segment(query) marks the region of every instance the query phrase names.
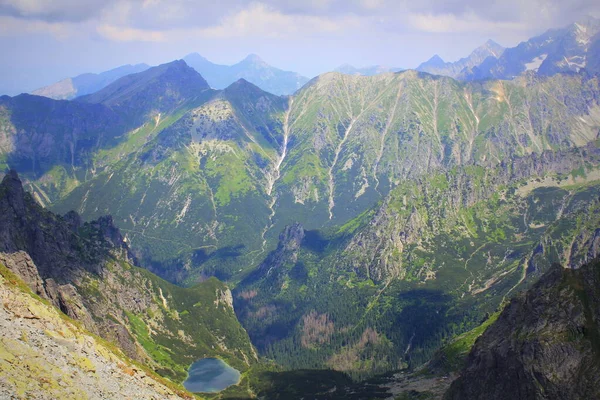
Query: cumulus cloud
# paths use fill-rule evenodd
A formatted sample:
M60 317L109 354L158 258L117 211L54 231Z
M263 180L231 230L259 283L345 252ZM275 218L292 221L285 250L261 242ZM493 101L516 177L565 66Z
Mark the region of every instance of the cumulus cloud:
M110 40L119 41L150 41L161 42L193 37L210 39L249 38L282 38L294 35L309 36L313 34L325 34L333 35L360 27L361 19L351 15L334 18L297 14L286 14L262 3L252 3L250 6L231 15L226 15L212 25L204 27L180 27L163 30L141 29L115 25L105 24L98 26L97 32L102 36Z
M0 0L0 15L10 16L27 19L34 19L49 22L57 22L64 21L79 22L97 16L102 10L113 2L113 0L14 0Z
M366 29L372 28L371 23L375 20L388 27L394 27L400 32L409 28L416 31L433 32L466 32L485 27L489 31L524 27L533 30L538 28L565 24L589 13L598 15L600 8L597 0L420 0L326 0L223 0L208 0L0 0L0 15L47 22L72 22L91 21L106 38L121 37L108 32L106 26L132 33L127 37L145 39L143 32L150 31L155 39L160 36L155 32L180 31L186 30L215 37L231 36L235 31L241 35L260 32L268 37L285 35L289 31L299 31L307 27L316 27L324 31L338 31L342 24L359 25ZM257 30L250 29L252 18L256 19ZM267 22L273 24L272 28L266 27Z
M416 13L408 15L408 20L411 26L417 30L422 32L437 33L469 33L492 34L496 32L506 30L514 32L527 31L531 28L529 25L521 22L503 21L489 21L483 19L473 12L469 12L459 17L453 14L424 14Z
M145 30L109 25L99 25L97 28L97 32L102 36L110 40L120 42L129 42L133 41L144 42L166 42L166 37L165 33L158 31Z
M71 25L58 22L49 22L41 20L31 20L24 21L21 19L10 16L0 16L0 36L12 36L26 34L49 34L60 39L66 39L74 32Z

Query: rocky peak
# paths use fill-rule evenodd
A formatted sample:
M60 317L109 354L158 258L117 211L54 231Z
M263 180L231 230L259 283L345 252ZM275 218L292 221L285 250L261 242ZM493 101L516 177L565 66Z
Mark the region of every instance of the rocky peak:
M85 224L81 224L81 218L74 212L67 213L64 218L53 215L36 203L30 195L25 193L20 179L15 171L10 171L4 178L0 186L0 251L12 253L19 251L26 251L36 264L43 279L53 278L60 282L67 280L67 277L81 268L99 272L106 258L115 253L129 261L135 261L119 230L115 226L111 217L107 216ZM81 260L80 264L74 263L73 259ZM86 247L81 243L86 241Z
M240 78L229 86L224 90L225 94L244 93L252 93L258 95L264 93L260 88L243 78Z
M504 49L505 48L493 40L489 39L484 44L474 51L474 53L485 53L486 56L492 56L497 58L503 53Z
M433 67L439 67L444 66L445 62L439 55L436 54L428 60L425 64L426 64Z
M153 67L141 72L124 76L97 92L77 99L78 102L103 104L115 110L120 114L134 119L133 127L136 127L159 114L170 113L185 102L195 98L203 92L211 88L202 76L182 60L177 60L172 62Z
M267 64L256 54L249 54L245 59L240 62L240 64L246 64L256 66L266 66Z
M279 243L278 247L286 250L287 251L297 251L300 247L303 240L305 236L305 231L303 227L300 223L294 223L294 224L286 226L282 233L279 236Z
M0 196L5 199L10 207L18 214L22 215L25 208L25 193L20 178L15 170L10 170L8 174L5 175L0 186Z
M269 254L269 255L264 261L246 280L247 283L254 282L262 278L279 277L283 274L283 267L287 265L294 265L298 259L298 253L305 236L305 231L303 227L299 222L286 226L279 236L279 242L277 248Z

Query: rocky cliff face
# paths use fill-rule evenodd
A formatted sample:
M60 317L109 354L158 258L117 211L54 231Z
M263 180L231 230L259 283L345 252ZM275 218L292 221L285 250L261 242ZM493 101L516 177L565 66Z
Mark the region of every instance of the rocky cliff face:
M567 399L598 398L600 394L598 383L600 379L600 291L600 263L596 260L576 270L564 269L557 266L526 293L514 299L508 304L495 323L491 325L477 341L468 358L465 368L446 394L444 399Z
M529 187L560 186L559 182L547 177L558 176L566 177L563 186L568 186L570 173L586 166L600 166L600 148L590 144L576 151L545 152L506 160L493 170L484 170L471 167L455 168L449 173L444 173L401 185L394 189L364 228L356 233L344 250L343 262L355 269L359 273L379 282L407 276L406 266L412 264L406 256L416 245L423 250L429 249L428 238L439 237L444 231L449 232L457 225L464 224L464 211L481 205L500 193L507 208L495 212L506 214L520 209L527 213L534 210L525 211L527 207L523 202L528 190L523 184L530 179ZM598 245L595 233L585 230L574 237L572 248L560 249L567 265L576 266L594 257ZM474 235L466 229L462 232L468 237ZM491 203L483 207L496 208ZM546 247L551 247L553 243L545 242ZM581 157L582 151L585 155L585 163ZM564 207L562 211L568 211L570 207ZM510 198L515 191L519 194Z

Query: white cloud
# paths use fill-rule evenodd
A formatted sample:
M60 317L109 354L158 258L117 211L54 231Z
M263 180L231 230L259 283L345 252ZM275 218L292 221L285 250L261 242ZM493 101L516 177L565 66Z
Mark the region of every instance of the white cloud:
M441 14L437 15L429 14L415 13L409 14L408 19L409 24L415 29L422 32L433 33L491 33L506 30L513 32L518 31L525 31L531 28L527 24L520 22L499 22L484 20L473 12L469 12L461 16L450 14Z
M300 35L307 36L324 33L332 35L342 33L350 29L355 29L365 23L363 19L353 16L346 16L339 18L331 18L319 16L301 15L288 15L274 9L262 3L253 3L245 9L224 17L215 25L202 28L181 28L158 30L132 28L124 25L102 24L97 27L98 33L109 40L118 41L152 41L161 42L193 37L219 39L242 38L283 38L293 35Z
M129 42L133 41L146 42L163 42L167 40L165 33L159 31L145 30L125 27L121 27L104 24L97 27L97 32L102 36L110 40L120 42Z
M334 18L306 15L290 15L282 13L262 3L253 3L247 8L233 15L225 17L218 25L198 30L198 35L206 37L245 37L249 36L260 37L280 37L292 34L300 34L309 35L313 33L337 33L360 26L362 22L357 16L346 16L339 18Z
M35 20L26 20L9 16L0 16L0 35L5 36L19 36L25 34L48 34L60 39L66 39L72 35L75 31L74 24L68 23L50 22Z
M96 15L105 7L115 0L0 0L0 13L6 15L23 18L44 20L48 22L59 21L82 21L90 18Z

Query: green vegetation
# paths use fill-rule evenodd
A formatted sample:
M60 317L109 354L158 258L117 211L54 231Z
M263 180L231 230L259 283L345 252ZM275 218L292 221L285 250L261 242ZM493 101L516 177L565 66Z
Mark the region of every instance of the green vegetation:
M443 365L436 365L436 367L440 367L446 371L458 371L463 367L466 358L478 337L482 335L488 327L496 321L501 311L497 311L491 315L479 326L459 336L440 349L439 361L436 362Z
M243 372L252 350L232 311L214 304L218 292L225 290L215 279L196 285L210 275L234 284L237 315L262 354L287 369L336 368L355 380L404 367L413 368L431 359L442 343L456 343L447 349L453 361L467 350L483 317L497 309L504 299L527 287L554 261L576 263L586 257L583 243L596 232L600 185L579 179L572 186L544 181L548 177L581 178L598 169L600 157L594 145L599 127L578 118L599 104L598 78L573 74L544 79L459 83L451 79L407 71L370 77L324 74L313 81L288 101L241 82L222 92L208 90L168 102L157 88L136 83L136 92L149 94L147 103L129 102L131 98L110 97L111 109L98 104L61 108L56 131L42 131L58 143L37 167L30 157L3 154L5 161L23 169L37 198L56 212L79 211L85 220L111 213L143 264L172 282L190 286L184 290L139 270L114 267L120 283L131 282L125 271L134 274L153 299L149 309L112 317L127 319L132 332L164 374L180 379L193 359L214 354ZM0 121L4 132L16 127L29 135L52 126L38 104L2 100L8 116ZM271 254L284 227L300 221L305 231L298 249L283 243L284 255ZM97 121L76 144L66 134L65 121L81 112ZM111 293L101 283L85 282L82 289L91 297ZM43 154L37 147L18 154ZM26 123L31 114L41 115L31 123ZM230 343L220 343L225 333ZM101 144L88 139L102 137Z

